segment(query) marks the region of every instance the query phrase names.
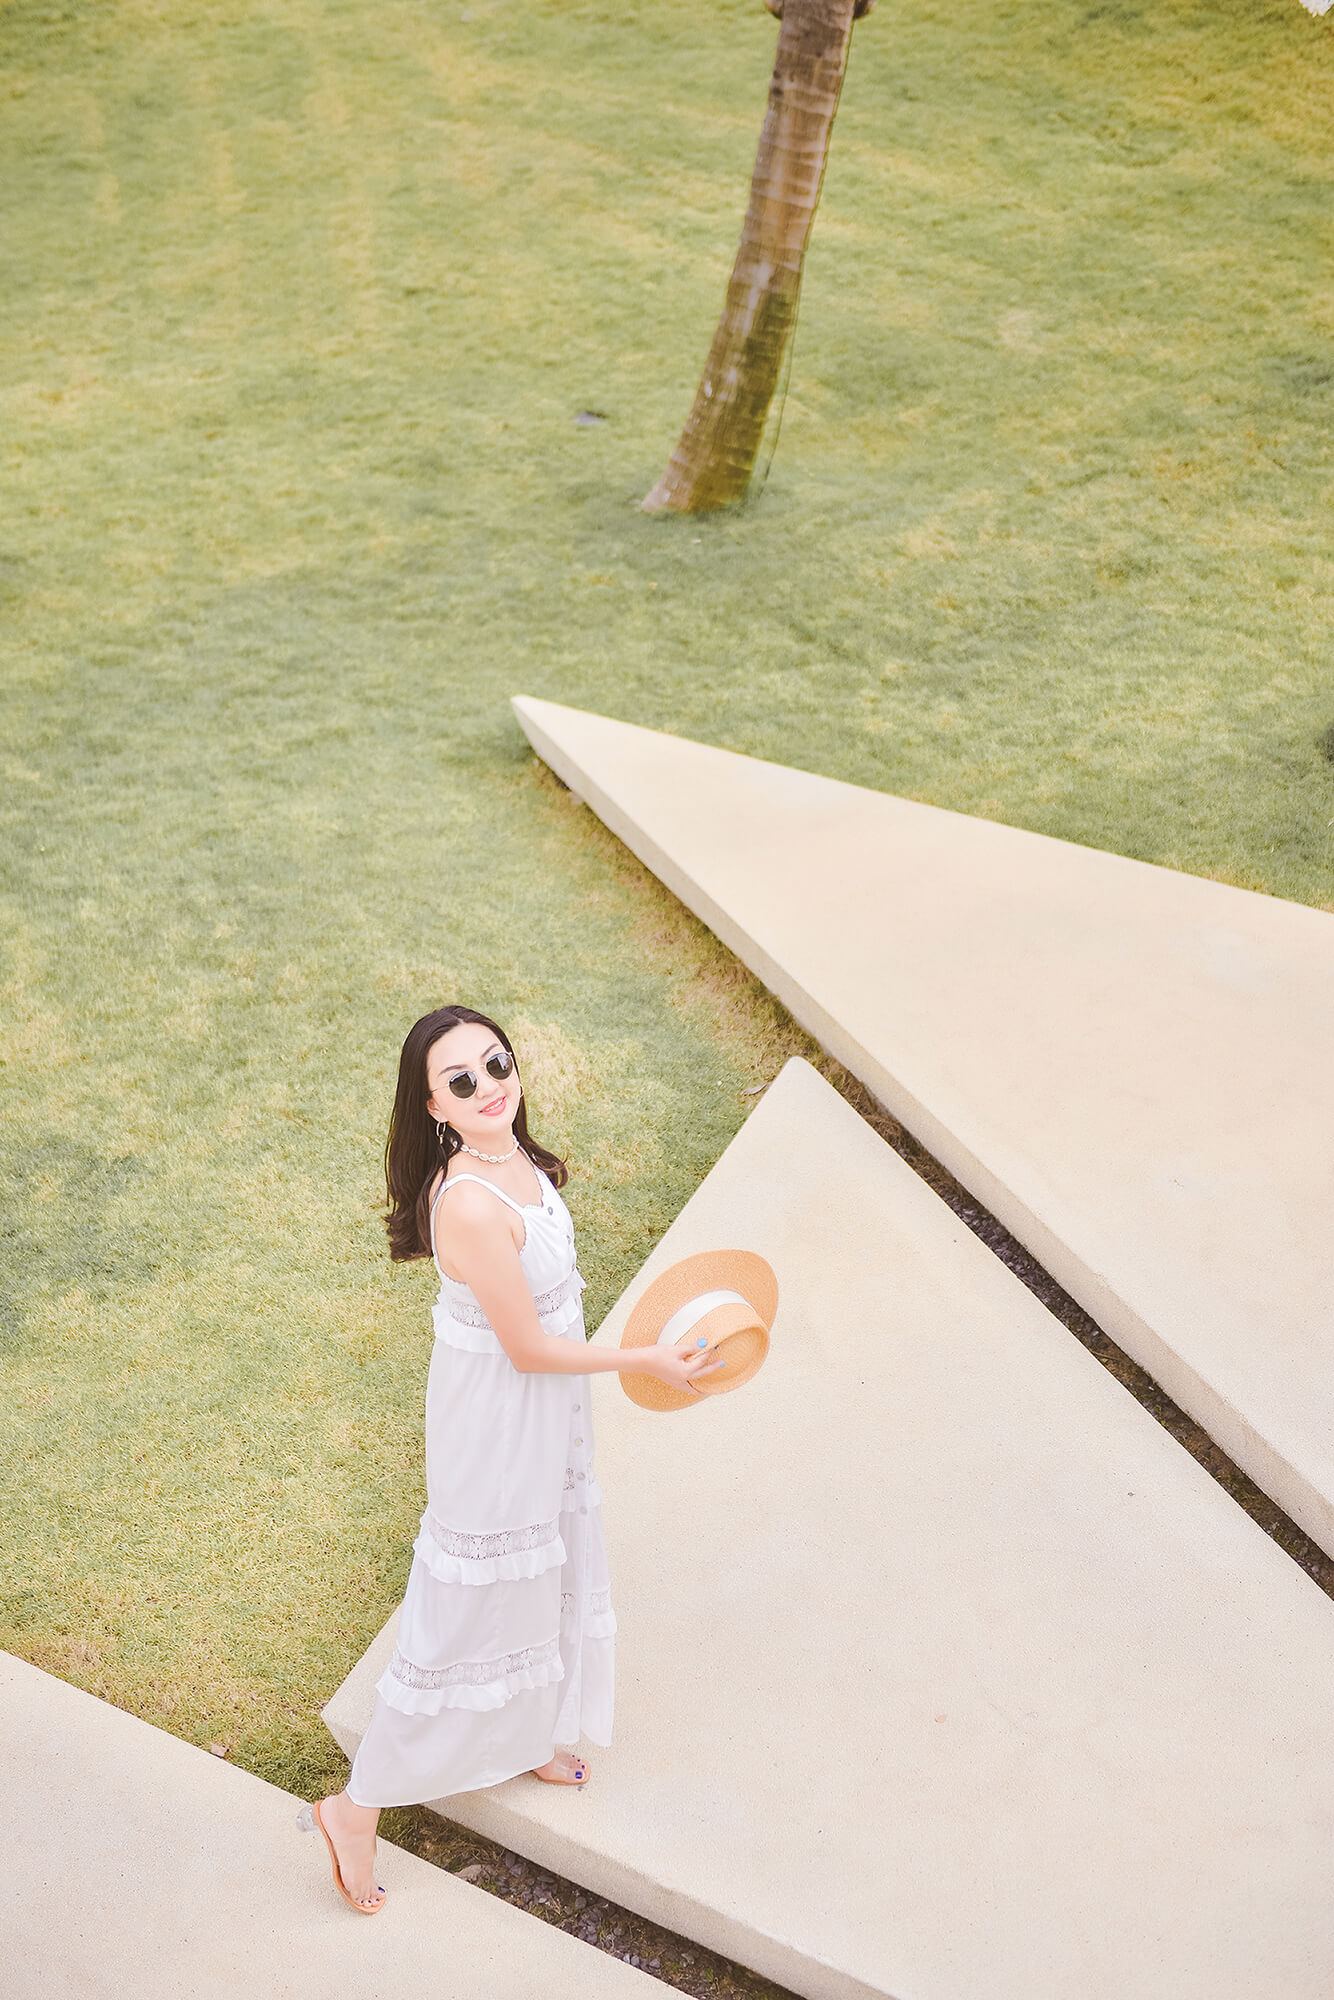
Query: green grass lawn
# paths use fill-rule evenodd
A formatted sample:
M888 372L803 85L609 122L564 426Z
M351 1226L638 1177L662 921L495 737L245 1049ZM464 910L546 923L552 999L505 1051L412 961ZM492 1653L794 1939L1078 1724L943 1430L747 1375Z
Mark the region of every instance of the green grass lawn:
M637 513L685 417L735 246L776 30L755 0L472 0L0 0L4 931L8 1167L1 1645L299 1790L342 1770L315 1712L396 1602L423 1493L419 1423L429 1338L427 1273L388 1268L377 1211L380 1151L400 1036L425 1007L460 997L519 1025L543 1135L568 1148L596 1319L706 1171L796 1036L775 1008L528 757L506 697L527 691L1323 906L1334 904L1334 674L1328 628L1334 401L1334 34L1291 0L890 1L858 28L809 268L780 448L761 498L742 513L698 523Z

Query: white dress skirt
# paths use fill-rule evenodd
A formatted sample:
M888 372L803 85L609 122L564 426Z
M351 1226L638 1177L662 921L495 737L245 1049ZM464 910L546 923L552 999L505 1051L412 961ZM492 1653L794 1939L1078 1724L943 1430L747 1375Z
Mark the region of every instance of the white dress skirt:
M378 1682L373 1716L355 1757L346 1790L353 1803L371 1808L419 1803L495 1784L548 1763L557 1747L612 1740L615 1628L593 1457L588 1376L517 1372L471 1290L442 1272L426 1398L427 1505L416 1540L392 1658ZM573 1227L567 1208L549 1179L536 1168L541 1200L522 1206L480 1176L456 1173L440 1188L431 1212L432 1242L437 1202L462 1180L475 1180L520 1215L526 1229L519 1260L545 1332L573 1341L585 1340Z

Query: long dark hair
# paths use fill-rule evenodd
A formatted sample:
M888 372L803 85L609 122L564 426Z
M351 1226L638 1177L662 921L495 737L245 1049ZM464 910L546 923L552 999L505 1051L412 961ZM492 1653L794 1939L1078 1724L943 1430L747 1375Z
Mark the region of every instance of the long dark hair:
M513 1045L503 1029L492 1019L465 1006L445 1006L419 1019L406 1037L400 1058L396 1095L385 1148L385 1167L389 1212L385 1220L392 1260L409 1260L430 1256L429 1197L432 1182L461 1146L460 1136L446 1121L443 1144L428 1109L427 1061L430 1049L440 1037L458 1024L477 1024L491 1031L513 1057ZM512 1129L522 1151L560 1188L569 1179L566 1163L532 1139L528 1132L525 1100L522 1093Z

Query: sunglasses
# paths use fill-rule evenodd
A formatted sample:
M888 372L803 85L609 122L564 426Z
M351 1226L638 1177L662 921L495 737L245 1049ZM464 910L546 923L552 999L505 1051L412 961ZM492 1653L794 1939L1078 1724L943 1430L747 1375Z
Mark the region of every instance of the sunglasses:
M498 1082L503 1081L509 1077L514 1067L514 1058L507 1050L499 1049L488 1057L483 1066L487 1076ZM478 1074L471 1070L462 1070L448 1079L448 1090L462 1100L476 1094L480 1080Z

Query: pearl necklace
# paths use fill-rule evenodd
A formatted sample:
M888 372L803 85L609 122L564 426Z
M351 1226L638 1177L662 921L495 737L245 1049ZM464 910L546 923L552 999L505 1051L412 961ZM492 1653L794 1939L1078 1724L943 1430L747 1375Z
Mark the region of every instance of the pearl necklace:
M516 1137L509 1152L503 1155L493 1156L473 1148L460 1139L458 1149L471 1156L490 1164L503 1164L515 1156L519 1149L519 1143Z

